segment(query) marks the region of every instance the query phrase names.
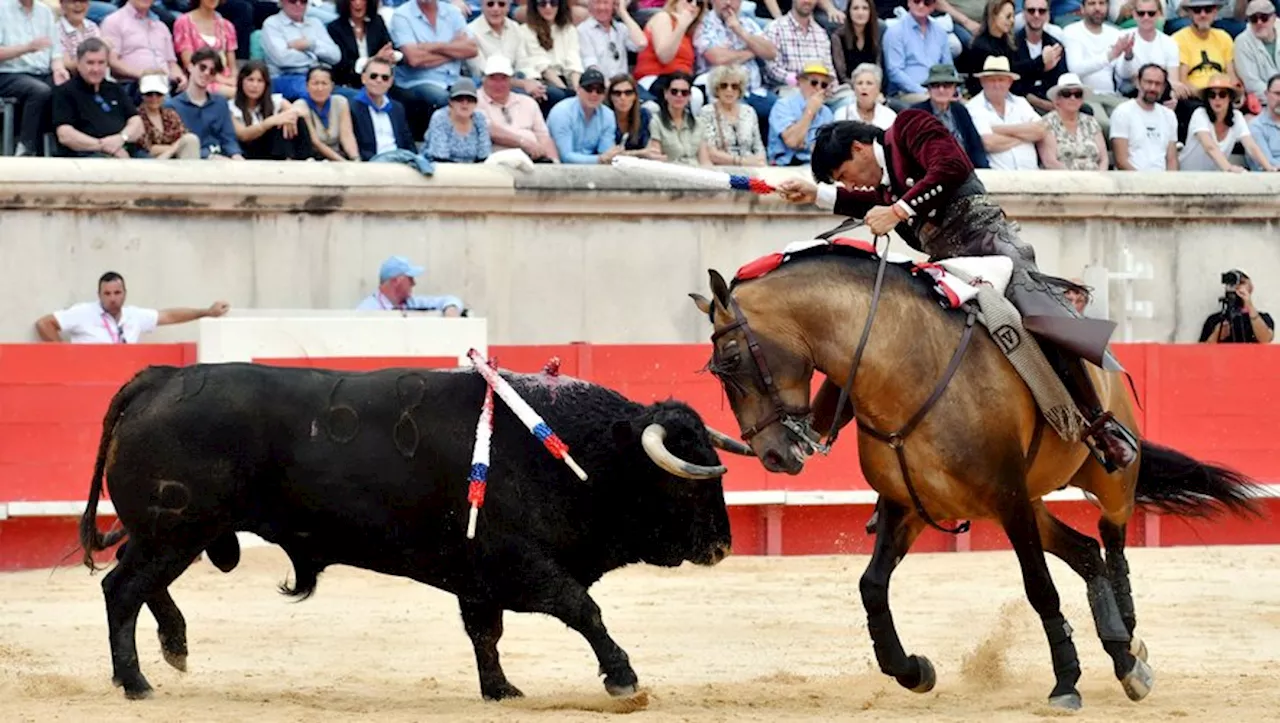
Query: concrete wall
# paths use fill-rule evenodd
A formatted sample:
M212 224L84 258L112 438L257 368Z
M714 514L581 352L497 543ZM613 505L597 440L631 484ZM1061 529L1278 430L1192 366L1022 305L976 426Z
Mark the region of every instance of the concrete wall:
M686 293L705 290L708 267L730 274L742 263L834 226L841 219L741 192L710 192L632 176L612 168L541 167L527 174L493 166L441 166L434 178L424 178L408 167L364 164L171 162L0 158L0 268L5 269L9 311L0 322L0 342L34 340L33 321L44 313L93 297L95 279L110 268L128 279L131 303L158 307L204 305L221 298L240 308L349 308L375 287L378 263L390 253L404 254L429 267L421 291L457 293L489 321L490 343L623 342L695 342L707 339L706 323L695 311ZM1271 310L1280 273L1280 177L1268 175L983 171L982 179L1010 216L1019 220L1045 271L1075 277L1090 263L1118 271L1128 258L1151 271L1151 279L1132 282L1133 299L1151 303L1153 318L1133 320L1129 340L1194 341L1204 317L1215 308L1220 272L1238 265L1255 278L1260 308ZM194 339L191 327L162 329L153 341ZM1109 284L1111 317L1121 321L1121 281ZM760 174L774 181L802 171L765 168Z

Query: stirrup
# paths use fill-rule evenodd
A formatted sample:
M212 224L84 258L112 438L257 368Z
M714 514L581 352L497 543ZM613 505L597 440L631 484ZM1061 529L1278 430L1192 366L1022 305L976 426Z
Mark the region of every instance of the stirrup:
M1096 438L1101 435L1111 435L1117 438L1120 444L1129 446L1133 451L1136 462L1140 448L1140 444L1135 435L1124 425L1115 420L1110 412L1106 412L1091 424L1081 436L1090 452L1107 473L1113 473L1123 468L1108 459L1100 449Z

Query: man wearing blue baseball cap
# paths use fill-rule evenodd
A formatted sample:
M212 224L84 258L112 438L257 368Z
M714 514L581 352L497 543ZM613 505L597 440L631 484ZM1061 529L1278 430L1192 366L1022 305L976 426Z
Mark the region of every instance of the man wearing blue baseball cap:
M452 295L430 296L415 296L411 293L416 283L415 278L425 272L424 268L413 264L404 256L391 256L382 263L379 272L379 288L360 302L356 310L380 310L440 311L446 316L460 316L464 310L463 302L457 297Z

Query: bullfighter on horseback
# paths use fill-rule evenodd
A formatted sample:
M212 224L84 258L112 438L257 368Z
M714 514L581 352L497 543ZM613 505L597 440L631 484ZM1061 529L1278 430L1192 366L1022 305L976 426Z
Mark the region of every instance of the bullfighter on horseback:
M792 178L778 185L779 194L794 204L812 203L841 215L862 218L872 233L880 236L894 229L908 244L936 261L953 257L1003 255L1012 259L1015 265L1006 295L1022 315L1025 328L1034 334L1087 422L1082 437L1109 472L1124 468L1136 460L1137 444L1134 435L1105 410L1083 363L1084 359L1106 369L1120 369L1106 348L1115 323L1080 316L1063 294L1068 289L1084 290L1067 280L1041 274L1036 266L1034 250L1017 236L1017 225L1006 218L1002 209L990 198L962 147L940 121L924 110L908 110L900 113L888 131L857 121L835 122L818 131L810 167L819 184ZM833 408L838 389L823 386L813 404L815 411ZM830 425L843 425L847 419L831 420Z

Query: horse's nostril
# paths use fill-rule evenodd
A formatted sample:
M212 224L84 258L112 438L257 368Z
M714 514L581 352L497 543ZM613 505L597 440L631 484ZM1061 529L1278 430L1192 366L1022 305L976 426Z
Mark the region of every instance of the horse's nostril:
M780 466L782 465L783 460L780 454L775 450L770 450L765 453L763 460L767 465Z

